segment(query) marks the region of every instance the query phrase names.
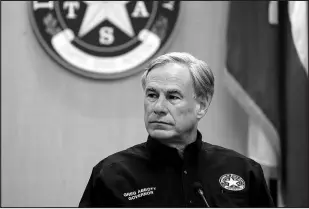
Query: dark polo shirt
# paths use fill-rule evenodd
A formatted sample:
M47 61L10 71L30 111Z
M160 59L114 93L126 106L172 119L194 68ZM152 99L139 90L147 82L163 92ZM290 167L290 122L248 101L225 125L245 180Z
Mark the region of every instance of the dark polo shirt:
M234 151L218 146L203 142L201 133L198 131L197 137L196 141L185 148L183 158L180 157L176 149L164 145L149 136L147 142L139 144L127 149L114 154L104 159L93 168L90 178L78 207L206 207L205 203L201 197L196 192L194 185L198 182L202 187L206 200L211 207L275 207L266 184L261 166L254 161Z

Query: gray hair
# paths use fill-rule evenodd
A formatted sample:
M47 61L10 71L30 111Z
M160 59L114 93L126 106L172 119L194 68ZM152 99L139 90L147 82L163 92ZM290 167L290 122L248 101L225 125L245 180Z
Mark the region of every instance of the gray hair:
M194 96L199 98L206 99L210 102L214 93L214 76L208 64L205 62L196 58L189 53L181 52L172 52L167 54L162 55L151 61L142 76L141 80L143 89L145 89L146 83L146 79L149 72L153 69L160 66L171 63L176 63L184 66L188 68L190 72L193 83L193 86L195 94Z

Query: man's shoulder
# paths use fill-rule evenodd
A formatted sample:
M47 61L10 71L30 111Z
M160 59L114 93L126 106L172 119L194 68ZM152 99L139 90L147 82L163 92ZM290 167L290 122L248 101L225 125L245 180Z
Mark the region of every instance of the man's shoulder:
M137 144L128 148L114 153L106 157L98 162L94 167L95 170L100 170L108 168L114 165L126 163L131 162L131 163L137 160L147 159L148 158L148 154L146 150L146 144L144 141L143 143Z
M231 149L217 145L212 144L205 142L203 142L203 144L202 148L209 158L216 159L216 161L219 161L229 163L244 163L251 166L256 167L260 167L260 164L258 163L254 160L245 155L238 152L232 149Z

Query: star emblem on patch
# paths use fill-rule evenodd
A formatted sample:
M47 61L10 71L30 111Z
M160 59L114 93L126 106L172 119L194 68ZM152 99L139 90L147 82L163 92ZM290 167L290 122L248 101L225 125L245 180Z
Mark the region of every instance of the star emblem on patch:
M225 174L220 177L219 182L222 188L233 191L240 191L244 189L245 187L245 181L239 176L235 174Z
M93 78L106 79L121 78L138 72L142 69L142 65L166 47L170 41L177 25L180 13L180 1L32 1L29 3L30 19L33 30L39 42L48 54L58 63L63 67L81 75Z

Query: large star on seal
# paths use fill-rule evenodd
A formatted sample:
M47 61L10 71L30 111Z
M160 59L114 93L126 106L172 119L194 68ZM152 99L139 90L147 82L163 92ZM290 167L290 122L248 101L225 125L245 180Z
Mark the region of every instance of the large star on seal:
M126 34L131 37L135 35L127 10L125 6L129 1L98 1L100 2L92 1L83 1L87 4L87 8L80 28L78 34L79 38L85 35L95 27L103 21L107 19Z
M237 179L236 181L234 180L230 177L231 178L227 181L225 182L229 183L229 187L233 185L238 186L237 183L238 183Z

